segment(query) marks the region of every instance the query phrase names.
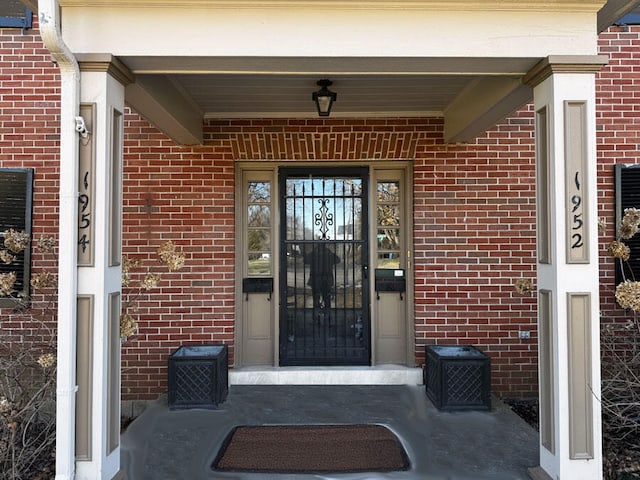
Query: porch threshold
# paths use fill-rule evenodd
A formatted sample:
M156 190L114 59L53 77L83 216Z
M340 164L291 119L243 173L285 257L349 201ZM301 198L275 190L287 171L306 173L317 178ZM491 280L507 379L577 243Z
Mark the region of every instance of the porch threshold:
M280 367L258 366L234 368L229 370L229 384L234 385L419 385L423 384L422 368L408 367L400 365L381 365L370 367L349 366L343 367Z

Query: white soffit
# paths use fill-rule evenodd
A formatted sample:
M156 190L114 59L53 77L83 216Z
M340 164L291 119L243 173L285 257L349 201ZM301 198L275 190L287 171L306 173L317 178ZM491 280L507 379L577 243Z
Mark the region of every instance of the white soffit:
M597 49L596 14L605 0L545 1L496 0L492 1L420 1L246 0L238 2L227 0L90 0L62 0L64 40L75 53L109 53L119 58L139 80L127 89L129 103L179 143L195 143L201 136L197 123L203 118L310 117L316 116L310 93L317 89L316 80L330 78L338 97L331 116L445 116L445 112L458 120L449 137L464 141L489 126L481 117L495 121L496 111L509 113L527 100L528 90L518 86L519 80L541 59L553 55L594 55ZM501 108L476 103L470 114L460 94L473 88L467 98L492 92L488 98Z

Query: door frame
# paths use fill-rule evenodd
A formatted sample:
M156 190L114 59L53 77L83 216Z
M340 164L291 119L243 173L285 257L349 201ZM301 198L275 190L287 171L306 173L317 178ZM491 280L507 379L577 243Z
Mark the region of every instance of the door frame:
M242 281L247 271L245 259L245 214L242 210L245 204L244 193L244 173L248 171L261 171L270 177L274 221L272 227L273 290L270 305L273 328L273 362L265 366L280 367L279 348L279 318L280 281L278 260L280 256L279 226L279 199L278 172L281 167L300 167L319 166L328 168L365 167L369 168L369 193L368 204L370 224L375 217L376 195L375 181L380 178L386 178L385 173L391 171L403 171L404 193L403 197L404 207L402 218L404 232L402 265L406 272L407 289L405 293L406 303L406 366L413 367L417 365L415 339L414 281L413 241L414 235L413 212L413 161L384 161L338 162L337 161L293 162L267 161L235 162L235 204L236 208L235 225L235 244L236 248L235 265L235 307L233 357L233 365L237 368L244 366L243 323L244 294L242 290ZM370 225L368 229L369 233L369 268L370 272L369 291L369 300L370 306L375 300L376 294L371 276L376 264L377 250L376 229ZM371 341L371 367L377 364L375 343L376 333L376 317L374 308L370 307Z

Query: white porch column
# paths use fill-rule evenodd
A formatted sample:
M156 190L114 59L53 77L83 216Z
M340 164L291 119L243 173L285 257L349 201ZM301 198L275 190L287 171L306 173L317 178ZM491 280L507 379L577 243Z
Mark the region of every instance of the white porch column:
M607 60L603 56L587 57L550 57L533 69L525 80L534 88L534 102L536 114L537 212L539 365L540 409L540 466L530 472L532 478L560 480L594 480L602 478L600 386L599 309L595 104L595 74Z
M78 256L77 400L76 407L76 479L81 480L110 480L119 476L120 464L120 350L119 327L121 280L122 145L123 131L124 85L131 80L131 73L111 55L91 56L79 55L81 92L80 113L86 125L87 132L81 133L79 159Z

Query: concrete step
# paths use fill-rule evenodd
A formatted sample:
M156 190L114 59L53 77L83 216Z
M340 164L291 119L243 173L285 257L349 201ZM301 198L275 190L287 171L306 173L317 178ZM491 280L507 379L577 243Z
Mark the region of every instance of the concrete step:
M371 367L268 367L267 366L234 368L229 370L229 385L235 385L419 385L423 384L422 369L396 365L382 365Z

